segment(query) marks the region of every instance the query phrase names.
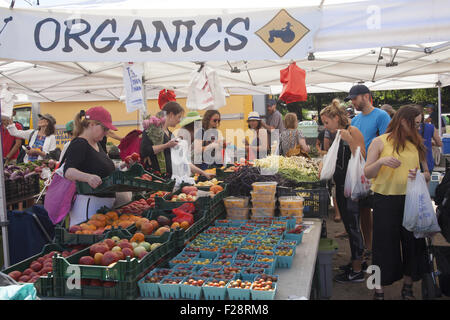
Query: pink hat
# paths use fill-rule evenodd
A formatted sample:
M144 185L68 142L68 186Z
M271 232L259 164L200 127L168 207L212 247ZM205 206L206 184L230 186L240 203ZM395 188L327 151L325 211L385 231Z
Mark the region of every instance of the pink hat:
M109 130L117 131L117 128L112 125L112 120L111 115L106 109L101 106L99 106L88 109L85 114L85 118L89 120L95 120L101 122L105 127L111 129Z

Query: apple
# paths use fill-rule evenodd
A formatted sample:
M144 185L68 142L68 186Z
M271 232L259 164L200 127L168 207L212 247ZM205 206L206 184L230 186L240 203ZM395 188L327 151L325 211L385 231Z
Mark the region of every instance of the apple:
M134 255L137 257L138 257L143 253L147 253L147 251L145 247L139 245L139 246L136 247L133 251Z
M144 241L144 242L139 243L139 246L141 246L145 248L147 252L148 251L151 251L151 244L147 242Z

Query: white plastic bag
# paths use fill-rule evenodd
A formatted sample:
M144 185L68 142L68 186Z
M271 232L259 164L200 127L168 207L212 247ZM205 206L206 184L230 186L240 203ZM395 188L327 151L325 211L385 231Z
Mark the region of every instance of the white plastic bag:
M0 96L1 114L2 118L6 118L11 119L13 114L13 108L15 99L15 95L9 91L7 86L8 85L4 84L0 92Z
M188 93L186 103L187 108L190 110L201 110L208 109L217 110L225 105L226 105L226 94L224 89L220 82L219 76L215 70L206 66L197 72L193 72L191 80L189 84Z
M361 154L359 145L356 150L354 155L352 154L348 164L345 182L344 189L344 196L348 198L349 196L353 201L363 198L367 196L370 191L370 182L365 176L364 171L365 161Z
M414 236L417 238L422 238L431 233L439 232L440 228L438 224L437 219L431 200L428 188L424 177L421 172L417 172L415 180L408 179L405 201L403 224L402 222L403 227L409 231L414 232Z
M171 148L172 173L172 179L176 180L175 186L176 188L183 182L191 184L194 184L195 182L194 178L191 177L190 160L190 155L189 146L186 140L178 139L178 146Z
M320 175L320 180L330 180L333 176L335 171L336 165L337 155L341 138L340 134L340 130L338 130L336 134L336 136L332 144L327 153L324 157L322 169Z

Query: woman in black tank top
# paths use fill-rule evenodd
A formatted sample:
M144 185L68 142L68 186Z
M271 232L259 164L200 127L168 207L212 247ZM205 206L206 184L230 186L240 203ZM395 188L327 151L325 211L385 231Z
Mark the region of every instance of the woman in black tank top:
M351 252L351 262L347 265L342 267L344 272L335 276L335 281L343 283L364 281L364 274L362 268L362 259L364 248L364 244L360 228L359 213L359 205L357 201L354 201L350 198L346 198L344 194L344 187L349 161L352 155L356 150L359 145L362 155L365 156L365 148L364 139L360 131L355 127L350 126L345 110L338 105L334 100L333 103L321 111L321 118L325 128L333 134L340 130L341 137L336 162L336 168L333 176L336 186L336 197L337 203L346 231L349 236L349 241Z

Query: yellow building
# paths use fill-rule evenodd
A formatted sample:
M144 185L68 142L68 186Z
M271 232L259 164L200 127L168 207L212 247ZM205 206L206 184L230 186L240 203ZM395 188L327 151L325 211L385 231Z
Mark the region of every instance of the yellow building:
M28 121L31 125L34 122L32 118L36 118L37 113L43 114L48 113L54 116L57 122L56 126L57 130L56 134L57 144L61 149L68 138L64 133L65 125L68 121L73 120L76 114L81 110L86 110L92 107L99 106L105 107L112 115L113 124L118 128L117 135L123 137L131 131L138 128L139 117L137 112L127 113L124 102L114 101L93 101L79 102L63 102L39 103L39 110L32 110L31 104L25 105L15 106L15 110L22 110L16 114L16 121L25 122L28 113L30 118ZM226 98L227 105L218 110L221 114L221 123L220 128L224 137L227 129L247 129L246 119L248 114L253 109L252 105L253 101L252 96L248 95L241 95L237 96L230 96ZM159 111L159 106L157 100L148 100L148 113L154 115ZM184 107L187 113L186 102L186 98L180 98L176 101ZM118 146L119 142L113 139L107 139ZM20 119L17 118L18 113L20 113ZM203 115L205 111L198 112ZM24 111L29 108L29 113Z

